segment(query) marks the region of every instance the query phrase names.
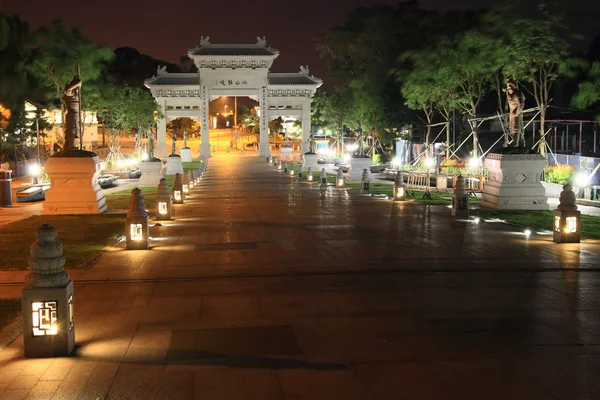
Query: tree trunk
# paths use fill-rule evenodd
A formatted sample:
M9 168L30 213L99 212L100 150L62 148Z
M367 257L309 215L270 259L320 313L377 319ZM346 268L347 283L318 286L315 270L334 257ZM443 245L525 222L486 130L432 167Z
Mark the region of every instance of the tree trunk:
M546 107L543 105L540 109L540 142L538 148L538 152L541 154L545 156L546 152L545 125Z

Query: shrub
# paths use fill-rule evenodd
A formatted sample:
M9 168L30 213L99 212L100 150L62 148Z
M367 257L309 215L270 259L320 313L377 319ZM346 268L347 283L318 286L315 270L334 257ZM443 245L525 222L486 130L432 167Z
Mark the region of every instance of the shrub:
M559 184L564 185L570 182L576 170L572 166L563 164L558 164L556 165L549 165L545 170L545 181L547 182Z

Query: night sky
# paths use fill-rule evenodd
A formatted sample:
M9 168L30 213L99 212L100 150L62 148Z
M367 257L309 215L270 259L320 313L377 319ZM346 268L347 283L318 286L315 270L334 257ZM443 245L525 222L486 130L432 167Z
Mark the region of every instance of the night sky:
M0 0L4 12L10 15L17 14L36 28L47 24L54 19L63 19L70 25L82 28L92 40L115 47L129 46L153 57L178 64L179 57L198 44L201 36L210 36L212 43L256 43L256 36L266 36L268 46L279 49L281 54L274 64L272 72L297 72L301 64L308 64L313 74L326 79L326 64L314 50L313 37L333 26L343 24L348 11L359 6L367 6L379 3L395 5L396 0L281 0L277 1L259 0L143 0L105 0L98 2L83 0L60 0L50 3L46 0ZM573 24L587 39L581 46L581 50L586 51L591 39L600 32L600 26L595 23L600 17L600 2L592 0L570 0ZM477 9L494 4L499 0L422 0L423 8L442 10L450 8Z

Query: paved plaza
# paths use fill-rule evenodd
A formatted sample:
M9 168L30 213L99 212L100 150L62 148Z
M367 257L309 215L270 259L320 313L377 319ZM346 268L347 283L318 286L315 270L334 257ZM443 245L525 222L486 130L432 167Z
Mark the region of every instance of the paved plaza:
M547 235L524 236L522 228L500 223L454 220L446 206L427 206L412 202L399 203L359 194L357 190L320 189L318 184L300 183L267 165L261 156L220 155L212 158L203 183L184 205L175 206L175 220L151 227L152 250L127 252L122 245L110 249L98 263L88 270L68 270L75 284L77 348L72 358L24 359L22 336L0 353L0 399L241 399L439 400L453 399L494 400L567 400L600 399L600 245L596 242L555 245ZM0 271L0 297L19 297L23 286L25 271Z

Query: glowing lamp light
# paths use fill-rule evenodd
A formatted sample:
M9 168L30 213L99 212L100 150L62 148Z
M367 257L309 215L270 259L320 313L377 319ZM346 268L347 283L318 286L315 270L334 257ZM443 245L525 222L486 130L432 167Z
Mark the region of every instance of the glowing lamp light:
M134 224L130 224L130 239L134 241L138 241L143 240L143 225L139 223L132 223Z
M168 214L168 203L165 201L160 201L162 202L158 202L158 210L159 214L164 215Z
M189 194L189 186L187 184L183 184L182 187L183 193L185 194Z
M564 232L567 233L573 233L577 232L577 227L578 223L577 221L577 217L573 216L565 218L566 222L566 227L565 225Z
M35 163L28 165L28 173L32 176L39 176L41 172L41 167L39 164Z
M41 336L58 335L58 327L57 323L58 319L57 301L48 301L44 302L31 302L32 322L32 332L33 336Z
M279 170L282 170L282 166L280 162L277 166L278 171Z
M344 188L345 184L344 178L342 177L338 177L336 181L336 187L339 188Z
M308 182L313 182L314 179L312 173L311 173L307 175L307 178Z
M428 168L432 168L434 166L435 162L433 158L429 157L427 157L424 162L424 165Z
M291 169L290 170L289 175L292 176L294 175L295 171L293 168Z
M527 239L531 236L532 232L530 229L526 229L523 233Z
M574 175L573 180L574 185L581 188L587 186L589 179L589 177L587 173L583 172L579 172Z
M347 153L343 155L343 159L346 164L350 163L351 155Z
M473 157L469 159L469 166L472 168L477 168L481 165L480 164L479 158L475 157Z
M174 198L176 202L181 201L182 199L182 195L181 191L177 190L176 190L172 193L174 193Z

